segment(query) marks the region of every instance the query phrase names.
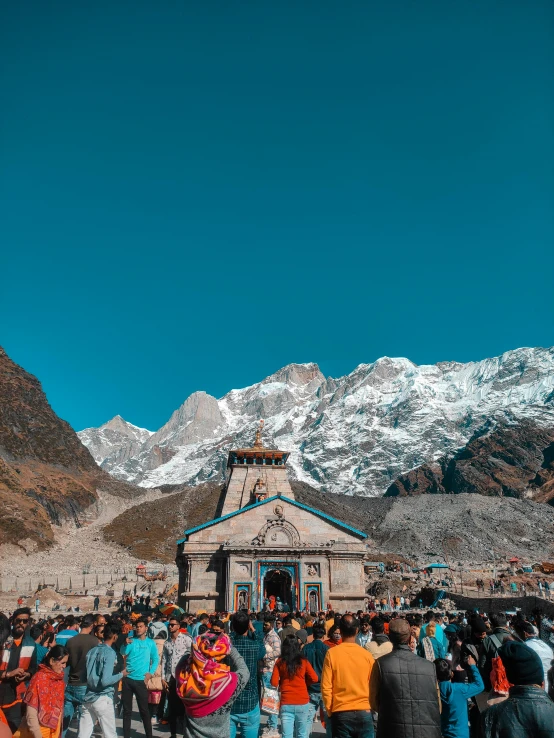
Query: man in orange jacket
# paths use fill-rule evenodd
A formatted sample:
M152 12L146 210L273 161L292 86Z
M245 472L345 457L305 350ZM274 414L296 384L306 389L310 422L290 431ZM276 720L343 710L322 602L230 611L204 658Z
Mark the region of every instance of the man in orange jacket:
M353 735L359 738L373 738L374 730L369 697L369 684L375 660L369 652L356 643L356 636L358 632L358 622L353 615L342 615L339 627L343 643L328 651L325 657L321 679L321 692L326 712L330 716L333 733L348 738Z

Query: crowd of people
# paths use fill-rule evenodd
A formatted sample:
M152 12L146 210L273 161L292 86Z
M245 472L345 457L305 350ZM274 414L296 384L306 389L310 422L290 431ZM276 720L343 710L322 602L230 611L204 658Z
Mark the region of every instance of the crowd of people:
M540 576L537 580L531 579L519 582L515 581L505 582L502 578L488 580L488 586L484 579L476 579L477 592L485 593L487 588L489 595L505 595L507 592L515 596L525 596L529 595L542 597L544 599L550 600L554 590L554 586L545 578L541 579Z
M239 734L247 738L309 738L319 721L328 738L501 738L554 738L554 623L536 610L532 615L494 613L382 612L251 612L187 614L176 608L166 617L158 610L146 610L129 612L126 605L111 614L61 615L43 618L21 606L8 617L0 612L0 738L11 734L19 738L64 738L71 725L78 738L117 738L116 714L122 716L123 738L130 738L133 701L137 705L146 738L152 738L154 723L166 725L170 738L234 738ZM262 713L268 716L262 733Z

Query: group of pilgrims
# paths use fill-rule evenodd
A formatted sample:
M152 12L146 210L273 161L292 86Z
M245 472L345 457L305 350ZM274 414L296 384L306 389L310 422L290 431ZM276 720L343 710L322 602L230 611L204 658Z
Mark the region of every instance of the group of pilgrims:
M245 609L232 613L186 613L173 605L130 613L124 605L112 613L70 614L42 617L23 606L8 615L0 613L0 738L76 738L131 736L135 702L146 738L165 733L171 738L235 738L238 734L248 738L307 738L321 734L331 738L471 738L554 738L554 623L538 610L529 614L438 612L281 612L276 607L257 613Z

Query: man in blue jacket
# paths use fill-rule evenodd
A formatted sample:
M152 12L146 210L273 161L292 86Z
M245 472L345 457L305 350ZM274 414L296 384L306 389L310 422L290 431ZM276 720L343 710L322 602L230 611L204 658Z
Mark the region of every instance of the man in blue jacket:
M146 618L141 618L136 622L133 638L127 638L125 643L122 647L120 653L124 657L127 674L122 681L123 729L123 738L130 738L133 694L136 698L139 711L145 731L146 738L152 738L152 730L151 719L148 707L148 694L146 684L158 666L159 658L155 642L147 637L148 622Z
M481 693L484 689L484 684L474 659L470 656L467 660L467 670L472 680L468 683L451 682L452 674L451 664L448 660L441 658L434 660L442 706L441 715L441 730L443 738L469 738L468 715L468 699Z
M82 706L79 727L79 738L91 738L95 721L99 722L104 738L117 738L115 721L114 698L115 685L128 674L125 669L118 673L114 673L117 656L113 646L117 639L120 631L118 626L107 624L104 629L104 642L92 648L87 655L86 660L87 687Z

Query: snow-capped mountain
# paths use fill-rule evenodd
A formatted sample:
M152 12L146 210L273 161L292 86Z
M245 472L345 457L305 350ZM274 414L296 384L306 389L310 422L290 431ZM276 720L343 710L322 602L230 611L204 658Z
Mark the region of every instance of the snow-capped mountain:
M257 421L264 417L264 445L292 451L289 463L294 476L323 490L372 496L382 494L399 474L450 453L466 443L476 431L495 420L511 423L525 418L554 427L554 348L524 348L504 353L499 357L465 364L452 362L418 366L407 359L384 357L371 364L360 364L351 374L337 379L324 377L316 364L290 364L256 385L231 391L219 400L203 392L194 392L157 433L137 428L117 416L104 426L81 431L78 435L100 465L115 477L147 487L181 483L193 484L223 478L228 449L252 445Z
M110 465L115 465L124 463L138 453L143 445L153 434L152 432L128 423L120 415L116 416L99 428L89 428L78 433L80 440L89 450L97 464L111 471ZM105 463L106 457L110 457L110 464Z

